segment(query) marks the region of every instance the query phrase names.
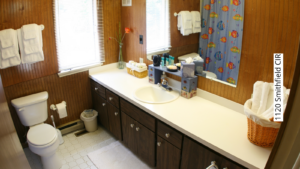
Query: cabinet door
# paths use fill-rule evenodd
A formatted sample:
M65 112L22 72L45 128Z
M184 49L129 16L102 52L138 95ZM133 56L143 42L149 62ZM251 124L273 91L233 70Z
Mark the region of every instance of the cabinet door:
M121 115L118 108L115 107L109 103L106 105L108 106L108 110L109 124L110 128L109 129L112 134L119 140L122 140L121 125Z
M109 130L109 124L107 112L107 104L106 100L102 98L99 94L94 91L92 87L92 95L93 105L93 109L95 109L98 113L98 117L99 121L103 126L105 128Z
M155 165L155 133L150 130L137 122L136 123L136 130L138 137L138 156L142 158L146 163L152 167L156 166Z
M175 169L179 169L180 159L180 149L179 149L173 145L161 138L162 137L157 136L157 157L156 155L157 161L156 159L157 164L156 165L156 169L168 169L166 168Z
M123 138L123 142L133 153L137 154L137 139L136 126L136 122L126 114L122 112L122 124Z
M185 136L184 139L182 152L181 169L191 169L189 168L197 169L201 169L206 168L211 165L211 161L215 161L218 168L223 168L227 167L229 169L242 169L246 168L242 166L215 152L196 142Z

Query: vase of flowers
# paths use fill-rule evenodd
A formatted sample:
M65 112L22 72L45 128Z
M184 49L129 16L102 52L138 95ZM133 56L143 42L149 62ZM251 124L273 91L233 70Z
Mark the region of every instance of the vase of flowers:
M129 28L125 28L125 32L122 37L121 28L121 24L119 21L119 33L118 31L117 36L116 38L112 37L109 37L109 40L114 39L119 45L119 51L118 66L116 66L120 69L124 69L125 66L122 53L122 48L123 44L122 42L126 34L127 34L131 31L130 30Z

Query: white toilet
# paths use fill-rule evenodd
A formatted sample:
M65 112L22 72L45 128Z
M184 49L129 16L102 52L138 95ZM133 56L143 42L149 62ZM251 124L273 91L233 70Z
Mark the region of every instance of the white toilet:
M60 160L57 156L56 151L59 145L59 142L57 132L55 128L48 124L42 123L47 120L48 116L47 110L47 104L48 94L45 90L45 92L38 93L12 100L12 104L15 108L18 114L19 118L21 122L24 126L29 126L30 128L27 134L27 140L30 150L41 157L42 164L44 169L57 169L61 168L62 164Z

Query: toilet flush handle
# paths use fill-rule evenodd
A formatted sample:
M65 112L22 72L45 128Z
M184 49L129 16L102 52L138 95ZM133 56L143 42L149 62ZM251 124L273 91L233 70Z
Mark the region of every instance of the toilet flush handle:
M22 108L20 109L19 110L19 111L23 111L25 109Z

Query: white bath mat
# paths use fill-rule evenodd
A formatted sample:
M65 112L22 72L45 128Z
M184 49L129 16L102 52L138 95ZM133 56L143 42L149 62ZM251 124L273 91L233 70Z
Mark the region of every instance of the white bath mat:
M151 169L147 165L138 158L118 141L116 141L107 146L104 147L88 154L88 156L90 159L98 169Z

